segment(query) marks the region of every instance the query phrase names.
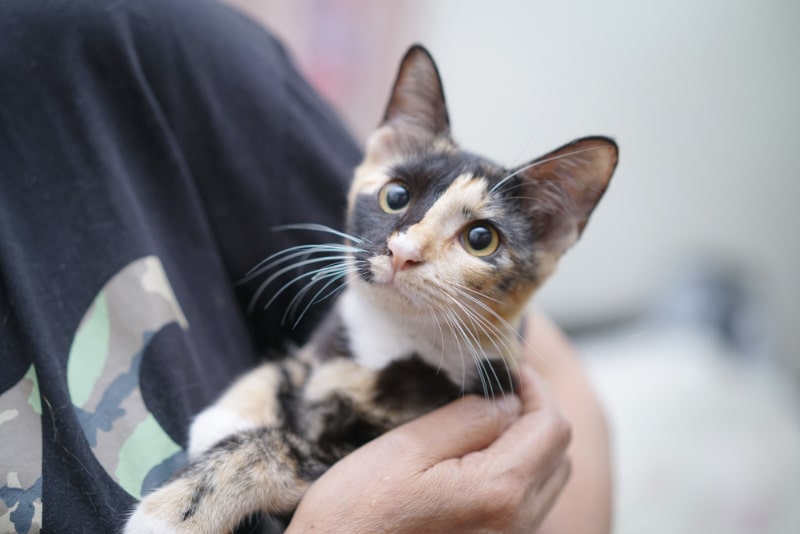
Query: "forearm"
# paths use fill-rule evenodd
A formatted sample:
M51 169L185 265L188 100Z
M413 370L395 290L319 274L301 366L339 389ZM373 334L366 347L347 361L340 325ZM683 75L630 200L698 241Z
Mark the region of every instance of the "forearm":
M577 358L572 347L557 327L540 313L533 313L528 321L526 335L529 345L527 359L549 384L566 417L572 425L572 441L568 452L573 466L570 480L539 531L544 534L605 534L611 531L612 499L611 463L609 437L604 413L585 372Z

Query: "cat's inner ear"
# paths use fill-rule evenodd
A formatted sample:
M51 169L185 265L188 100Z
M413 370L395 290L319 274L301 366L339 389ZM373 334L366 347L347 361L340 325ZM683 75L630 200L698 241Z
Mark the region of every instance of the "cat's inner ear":
M405 126L416 126L435 136L449 133L449 121L441 79L434 61L426 49L419 45L414 45L406 53L402 60L392 92L385 112L382 125L390 124L401 128Z
M577 240L588 221L589 217L605 191L618 161L618 149L613 140L602 137L590 137L577 140L554 151L522 167L515 172L521 177L524 195L531 203L531 213L540 232L539 238L557 254L561 254Z

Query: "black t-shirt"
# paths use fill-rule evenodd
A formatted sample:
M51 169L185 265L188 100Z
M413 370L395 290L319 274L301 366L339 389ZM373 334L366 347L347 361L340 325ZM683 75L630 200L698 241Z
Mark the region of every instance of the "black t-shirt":
M304 232L272 232L275 225L306 222L342 226L346 185L360 153L340 123L294 70L281 47L258 25L225 7L206 0L174 0L34 2L15 0L0 3L0 532L116 532L136 499L163 481L183 461L190 417L210 403L235 377L255 365L262 351L279 348L287 338L304 336L279 323L290 293L269 308L248 316L244 311L259 280L235 291L233 283L262 258L288 246L327 238Z

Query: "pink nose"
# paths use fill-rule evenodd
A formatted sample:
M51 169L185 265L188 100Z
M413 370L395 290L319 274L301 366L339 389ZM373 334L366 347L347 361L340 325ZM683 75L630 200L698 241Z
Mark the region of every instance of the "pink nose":
M407 234L398 234L389 239L388 246L392 256L392 263L394 272L398 272L414 266L423 262L420 246L408 237Z

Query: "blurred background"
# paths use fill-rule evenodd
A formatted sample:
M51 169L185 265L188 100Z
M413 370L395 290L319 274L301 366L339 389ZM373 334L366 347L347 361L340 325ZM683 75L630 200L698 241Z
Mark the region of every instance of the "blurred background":
M606 406L614 434L617 494L616 533L798 533L800 529L800 221L795 207L800 194L800 4L794 0L543 2L512 0L485 2L457 0L378 2L358 0L230 0L279 35L308 79L334 106L359 140L364 140L381 118L399 59L411 43L422 42L436 58L444 82L455 138L463 145L508 166L522 164L577 137L599 133L616 138L621 148L621 161L611 186L582 238L535 301L569 332L579 347Z

